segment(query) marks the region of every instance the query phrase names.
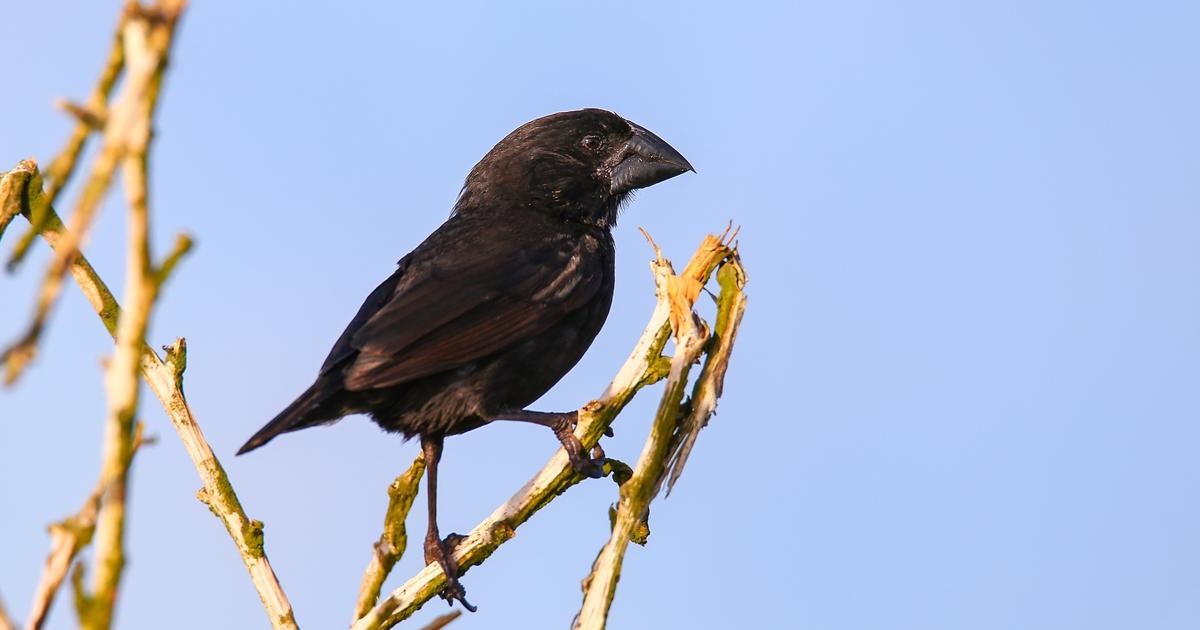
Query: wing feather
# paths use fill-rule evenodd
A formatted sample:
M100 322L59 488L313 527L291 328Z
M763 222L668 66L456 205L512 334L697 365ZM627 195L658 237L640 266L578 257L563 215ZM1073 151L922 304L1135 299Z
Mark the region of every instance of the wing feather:
M362 390L393 386L436 373L458 368L539 335L576 309L586 306L602 287L603 275L597 264L589 264L578 243L559 242L546 247L525 248L507 252L477 251L470 255L451 257L454 266L411 265L388 290L386 282L375 293L391 291L386 303L375 302L371 315L343 334L343 360L356 353L342 371L347 390ZM327 364L338 363L332 352Z

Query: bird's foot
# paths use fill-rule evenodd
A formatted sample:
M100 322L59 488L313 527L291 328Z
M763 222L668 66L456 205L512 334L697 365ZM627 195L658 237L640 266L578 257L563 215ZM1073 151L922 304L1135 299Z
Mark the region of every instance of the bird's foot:
M458 567L452 556L452 550L464 536L452 533L443 540L435 538L426 537L424 548L426 564L438 563L446 576L446 585L439 595L443 599L451 606L456 600L466 609L471 612L476 612L477 608L469 603L465 598L465 590L458 580Z
M600 478L604 476L603 468L604 454L598 444L594 447L593 452L594 459L589 458L585 453L581 441L573 434L578 420L578 415L575 411L563 415L562 419L551 427L566 451L572 467L577 473L590 478Z
M522 410L511 410L499 413L495 418L534 423L551 429L564 447L574 470L585 477L600 478L604 476L603 468L604 460L603 450L597 445L594 450L594 459L588 458L580 441L574 434L578 421L578 411L557 413ZM613 434L611 428L607 428L604 434L610 438Z

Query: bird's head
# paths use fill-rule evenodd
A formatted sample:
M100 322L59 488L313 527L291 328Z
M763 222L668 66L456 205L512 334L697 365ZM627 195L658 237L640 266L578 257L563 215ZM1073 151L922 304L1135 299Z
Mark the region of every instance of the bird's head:
M494 203L553 213L564 219L604 227L612 227L622 203L633 190L649 186L694 169L682 155L655 134L606 110L584 109L553 114L529 122L519 127L495 145L472 170L465 183L455 210L459 212L495 212Z

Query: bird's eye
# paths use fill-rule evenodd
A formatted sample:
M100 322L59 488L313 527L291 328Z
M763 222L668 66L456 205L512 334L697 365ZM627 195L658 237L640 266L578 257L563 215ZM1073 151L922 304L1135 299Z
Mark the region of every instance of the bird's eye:
M603 142L601 137L597 135L587 135L582 139L581 143L584 148L590 151L594 151L600 148Z

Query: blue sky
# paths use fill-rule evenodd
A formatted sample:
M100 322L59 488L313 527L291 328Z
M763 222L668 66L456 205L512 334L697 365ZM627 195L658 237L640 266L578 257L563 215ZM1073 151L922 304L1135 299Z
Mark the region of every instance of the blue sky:
M1180 2L641 3L395 4L218 3L196 0L185 19L165 91L154 149L153 200L159 253L184 229L199 243L168 288L153 325L152 343L189 338L187 393L251 516L266 521L267 550L305 628L344 627L384 509L386 485L418 451L360 418L287 436L248 457L232 458L237 446L308 384L328 348L368 292L446 216L469 166L514 126L546 113L592 105L613 109L668 139L699 171L641 192L618 226L618 285L612 316L589 354L537 407L570 409L599 393L621 363L653 307L642 225L680 263L705 233L739 222L751 300L721 406L675 492L652 510L650 545L630 550L613 612L613 628L1194 628L1200 619L1200 459L1200 86L1199 4ZM48 544L43 526L75 510L95 480L104 403L99 366L111 343L74 289L57 313L36 367L0 398L0 595L23 618ZM264 626L256 595L223 529L193 497L199 481L167 421L151 399L143 418L160 443L138 455L132 492L130 563L117 622L122 628ZM33 156L47 162L66 137L69 121L49 107L55 96L84 97L100 67L119 2L13 2L0 26L6 90L0 102L0 166ZM579 584L604 539L615 485L597 480L555 501L464 583L479 610L454 628L566 627L580 602ZM442 530L467 531L543 464L556 442L536 426L492 426L448 441L441 478ZM113 285L121 276L122 205L108 203L87 253ZM9 339L28 317L44 248L18 276L0 276ZM635 460L655 402L648 392L619 420L608 454ZM419 569L419 550L400 562L390 587ZM70 606L58 606L50 627L73 627ZM418 613L420 621L446 610L439 602ZM426 524L419 508L408 523L415 533Z

